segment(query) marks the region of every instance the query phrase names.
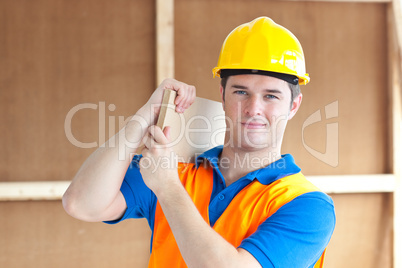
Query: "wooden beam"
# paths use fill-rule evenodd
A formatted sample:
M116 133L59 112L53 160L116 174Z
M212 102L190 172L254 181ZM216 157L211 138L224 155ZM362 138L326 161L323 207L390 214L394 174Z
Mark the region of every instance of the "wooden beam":
M174 101L176 97L176 91L168 89L167 88L164 92L161 109L160 110L157 123L157 126L161 128L162 130L165 126L165 121L169 111L174 112L176 107L174 103Z
M394 0L282 0L285 1L295 1L312 2L336 2L353 3L390 3Z
M175 111L175 106L174 101L176 92L167 88L164 93L162 105L157 124L162 129L166 126L171 126L170 136L171 142L169 143L176 154L178 161L188 163L194 163L196 156L213 147L224 144L224 134L226 130L225 118L222 103L203 98L196 97L194 103L185 112L180 114Z
M156 82L158 86L165 78L174 78L174 0L156 0Z
M379 174L377 175L353 175L307 176L307 178L323 191L329 194L340 193L374 193L393 192L395 188L395 179L394 175L386 174ZM71 182L72 181L38 181L34 182L0 182L0 201L8 201L53 200L60 200Z
M392 8L394 20L395 29L393 30L395 31L398 45L399 52L401 52L402 50L402 0L392 0Z
M401 174L402 152L402 109L401 104L402 96L401 92L402 88L402 16L402 7L401 0L393 0L388 9L388 42L389 82L389 116L389 129L391 145L390 148L391 170L395 177L395 189L393 195L393 267L398 268L402 268L402 258L400 254L402 251L402 189Z
M0 182L0 201L18 201L41 200L60 200L71 182L72 181L37 181L33 182Z
M317 176L307 176L307 179L310 181L320 189L328 194L334 194L357 193L389 193L394 191L395 187L395 176L392 174L368 174L366 175L339 175Z

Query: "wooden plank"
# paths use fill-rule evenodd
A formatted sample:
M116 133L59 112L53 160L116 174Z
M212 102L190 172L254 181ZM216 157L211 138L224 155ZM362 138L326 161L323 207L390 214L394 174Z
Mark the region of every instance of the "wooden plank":
M400 52L402 51L402 0L392 0L392 7L394 19L395 30L398 43L398 47Z
M390 122L389 129L391 145L390 152L391 163L392 165L391 169L395 176L395 190L393 196L393 267L399 268L402 267L402 258L399 253L402 252L402 191L401 174L402 152L402 108L401 102L402 96L401 91L402 75L401 77L402 67L402 9L401 0L393 0L388 10L388 37L389 81L389 114Z
M175 108L174 101L176 97L176 91L167 89L164 93L162 102L162 106L160 111L157 123L157 127L158 125L162 130L165 126L166 118L168 115L168 111L174 110Z
M174 101L176 94L173 90L165 90L164 97L157 125L163 128L166 126L171 126L171 141L170 146L172 146L180 162L193 162L196 156L209 149L218 145L223 145L224 141L224 135L226 128L224 112L221 103L203 98L197 97L192 105L182 114L176 113L175 108Z
M309 180L322 190L328 194L361 193L385 193L394 192L396 185L395 176L391 174L380 174L376 175L338 175L330 176L307 176L308 181ZM36 182L0 182L0 201L23 201L36 200L60 200L65 191L71 183L70 181L38 181Z
M394 0L301 0L304 2L337 2L354 3L389 3L393 1ZM300 0L282 0L285 1L302 1Z
M156 72L157 86L166 78L174 78L174 0L157 0L156 3L156 61L157 61Z
M366 175L338 175L316 176L307 176L308 181L309 180L319 188L328 194L334 194L357 193L387 193L395 191L395 176L392 174L368 174Z
M72 181L38 181L34 182L0 182L0 201L18 201L41 200L60 200L71 182Z

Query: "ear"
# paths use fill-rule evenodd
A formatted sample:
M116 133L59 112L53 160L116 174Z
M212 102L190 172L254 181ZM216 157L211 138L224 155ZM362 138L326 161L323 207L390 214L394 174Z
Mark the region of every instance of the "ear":
M224 94L224 90L221 84L220 86L220 92L221 98L223 109L225 109L225 105Z
M302 95L301 93L293 100L290 111L289 112L288 120L292 119L298 110L301 104L302 100Z

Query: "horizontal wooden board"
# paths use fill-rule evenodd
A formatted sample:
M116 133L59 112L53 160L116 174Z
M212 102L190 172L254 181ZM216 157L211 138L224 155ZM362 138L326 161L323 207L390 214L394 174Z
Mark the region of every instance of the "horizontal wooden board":
M321 190L326 193L331 194L354 193L392 193L397 189L398 181L394 175L390 174L378 174L376 175L340 175L318 176L307 176L307 178ZM0 201L24 201L47 200L60 200L71 182L72 181L40 181L36 182L0 182ZM191 155L195 151L192 149L188 151L188 147L184 152L178 152L179 159L187 159L191 161Z

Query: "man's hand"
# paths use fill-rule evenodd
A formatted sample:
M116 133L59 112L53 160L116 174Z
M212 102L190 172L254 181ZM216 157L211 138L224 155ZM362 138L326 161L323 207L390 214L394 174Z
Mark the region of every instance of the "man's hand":
M165 79L158 87L154 92L146 104L142 107L143 115L149 118L149 126L155 125L157 121L159 114L163 97L163 94L166 89L170 89L176 91L177 93L175 101L176 108L176 112L181 113L188 109L194 101L196 96L196 91L195 87L182 82L178 81L174 79Z
M181 253L188 267L261 267L257 260L246 250L235 248L211 228L202 217L180 181L177 168L177 158L172 149L168 146L169 142L170 127L166 127L163 131L157 126L150 126L144 139L145 147L142 152L143 156L139 163L142 176L145 183L156 195L174 236Z
M118 219L122 216L127 207L124 197L120 190L124 177L131 162L132 155L139 147L141 141L145 134L151 137L143 153L152 166L140 169L150 189L157 191L159 182L166 182L160 177L176 178L178 182L177 163L173 162L168 173L166 169L160 171L160 167L170 166L160 161L177 161L177 157L171 158L168 148L162 149L152 146L151 139L155 145L167 143L166 136L168 129L163 133L160 128L156 131L153 130L157 120L165 89L171 89L177 91L177 96L175 100L176 111L182 112L190 106L195 100L195 87L186 84L172 79L165 79L152 95L147 104L142 107L120 131L102 146L97 149L84 163L76 175L63 197L63 205L68 214L76 218L87 221L105 221Z
M145 146L142 152L143 157L141 159L139 163L142 176L145 183L157 196L164 190L168 190L168 187L180 182L177 170L178 163L177 162L177 156L169 145L170 131L170 127L166 127L163 131L156 125L149 127L148 132L144 137L143 141Z

